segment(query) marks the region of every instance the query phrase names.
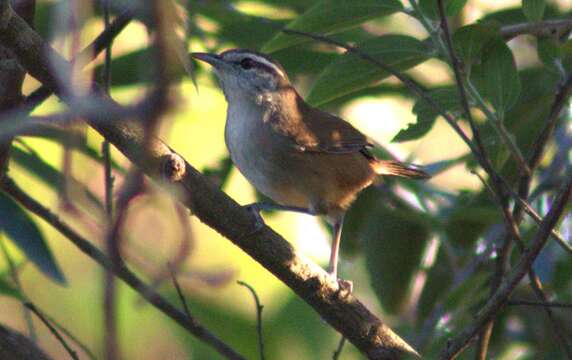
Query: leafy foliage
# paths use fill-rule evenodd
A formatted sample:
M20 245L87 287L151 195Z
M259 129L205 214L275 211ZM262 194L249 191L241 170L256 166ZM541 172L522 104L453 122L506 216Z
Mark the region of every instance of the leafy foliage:
M438 115L440 115L428 104L423 100L418 100L414 106L412 112L417 115L417 122L413 124L409 124L407 128L400 130L393 139L394 142L401 142L415 140L420 138L427 134L432 128ZM430 93L431 96L438 105L449 111L455 111L460 109L458 92L453 88L434 89Z
M287 28L295 30L328 34L345 30L369 20L380 17L392 14L402 9L402 4L397 0L358 0L354 1L350 0L323 0L318 2L301 15L287 25ZM290 36L285 34L280 33L263 46L262 50L268 52L272 52L288 46L292 46L308 40L303 38Z
M544 13L546 5L545 0L522 0L522 9L525 15L530 21L534 22L542 20Z
M38 268L40 270L51 279L61 283L65 283L65 279L50 250L42 234L35 223L29 216L13 199L0 192L0 228Z
M320 75L308 96L307 101L315 105L319 105L341 96L360 90L391 75L384 71L380 71L378 67L353 53L346 53L329 64ZM414 38L402 35L387 35L372 39L356 45L357 49L399 70L406 70L415 66L429 58L429 52L424 43Z
M433 20L439 19L439 13L438 8L437 1L427 0L420 0L419 3L424 15ZM458 14L463 8L467 2L467 0L445 0L444 3L445 13L449 16L454 16Z
M492 104L495 109L500 113L504 113L510 109L517 101L521 91L520 79L512 52L505 42L499 39L490 42L484 50L484 55L482 59L482 64L474 67L473 74L473 80L481 92Z

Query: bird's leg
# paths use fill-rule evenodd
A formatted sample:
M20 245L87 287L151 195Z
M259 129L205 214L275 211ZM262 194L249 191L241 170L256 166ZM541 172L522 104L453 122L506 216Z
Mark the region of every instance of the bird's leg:
M330 275L336 279L341 290L347 290L350 294L353 289L353 283L350 281L339 279L337 276L337 270L339 251L340 244L343 225L343 215L335 219L333 226L333 232L334 232L331 249L330 259L328 271Z
M336 220L333 225L333 236L328 271L333 277L337 278L337 269L339 250L340 243L343 224L343 217Z
M310 209L301 207L291 206L269 203L254 203L244 206L254 214L257 223L257 227L260 228L265 224L260 214L261 211L275 210L284 211L296 212L311 215L318 215Z

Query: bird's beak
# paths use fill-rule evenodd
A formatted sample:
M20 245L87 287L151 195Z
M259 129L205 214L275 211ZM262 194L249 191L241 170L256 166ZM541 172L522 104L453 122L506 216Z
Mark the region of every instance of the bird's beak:
M217 67L224 63L222 59L219 55L215 54L208 53L204 53L194 52L196 53L191 53L191 56L196 59L207 63L211 65L216 68Z

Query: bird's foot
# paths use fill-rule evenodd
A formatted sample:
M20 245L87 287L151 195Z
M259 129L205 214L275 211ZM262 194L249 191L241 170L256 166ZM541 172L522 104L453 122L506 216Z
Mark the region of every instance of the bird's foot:
M344 298L352 294L353 290L353 282L351 281L338 278L336 273L329 272L330 276L332 276L335 280L338 286L337 293L338 296Z
M246 205L245 207L248 211L252 213L255 219L255 232L260 230L264 227L265 223L260 213L261 209L256 202L252 204Z
M353 282L348 280L338 279L337 280L338 286L338 290L339 294L344 296L345 297L353 293Z

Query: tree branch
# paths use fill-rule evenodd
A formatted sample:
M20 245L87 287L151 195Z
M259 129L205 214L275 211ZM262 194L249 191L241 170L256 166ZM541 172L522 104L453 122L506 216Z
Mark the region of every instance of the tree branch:
M300 256L286 240L266 225L259 229L252 214L246 210L212 184L194 168L161 141L153 139L147 151L142 151L144 137L141 129L133 124L120 123L116 121L97 121L92 117L85 120L149 176L159 181L166 178L173 180L169 185L175 197L187 206L202 221L229 239L275 275L311 306L332 326L340 332L359 349L372 359L395 359L405 353L419 356L413 349L351 294L341 294L336 282L322 268ZM12 11L9 9L0 15L0 41L13 49L23 67L33 76L50 89L61 95L73 107L74 103L60 87L50 70L56 68L64 79L69 73L69 64L51 48ZM173 158L178 158L177 178L167 177L163 164ZM89 98L98 100L113 109L119 104L92 93ZM98 116L109 117L104 110Z
M504 26L500 30L500 34L505 40L509 40L515 37L526 34L537 36L553 36L558 37L567 32L572 30L572 20L568 19L563 20L548 20L540 22L530 23L526 23Z
M553 302L549 301L545 302L532 301L522 300L510 300L507 305L514 306L527 306L542 307L563 308L568 309L572 309L572 304L567 303Z

